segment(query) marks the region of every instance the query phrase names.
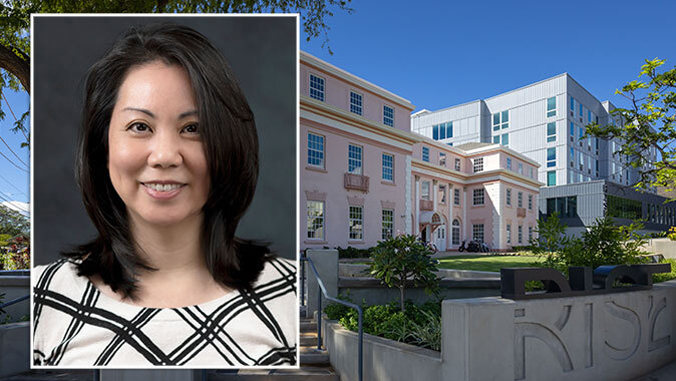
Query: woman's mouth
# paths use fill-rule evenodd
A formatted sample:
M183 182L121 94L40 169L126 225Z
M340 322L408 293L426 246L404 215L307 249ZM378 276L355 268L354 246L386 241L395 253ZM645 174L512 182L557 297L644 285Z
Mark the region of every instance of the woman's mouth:
M171 182L141 182L146 191L149 196L157 200L167 200L176 197L187 184L183 183Z

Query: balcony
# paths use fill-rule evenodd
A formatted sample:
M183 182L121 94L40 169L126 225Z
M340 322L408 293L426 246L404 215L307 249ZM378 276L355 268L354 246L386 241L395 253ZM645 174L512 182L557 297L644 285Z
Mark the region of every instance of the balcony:
M369 177L362 175L348 173L344 173L344 185L345 189L352 190L358 190L363 192L368 193L369 189Z
M518 217L524 218L526 215L526 209L524 208L517 208L517 217L520 218Z
M433 201L431 200L425 200L421 199L420 202L420 210L423 211L432 211L433 209Z

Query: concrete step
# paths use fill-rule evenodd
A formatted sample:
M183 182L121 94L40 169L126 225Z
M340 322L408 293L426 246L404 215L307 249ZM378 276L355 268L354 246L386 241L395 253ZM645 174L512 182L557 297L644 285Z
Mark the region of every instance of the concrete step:
M208 375L208 381L286 381L339 381L340 377L331 366L326 367L316 366L303 366L299 369L282 369L268 370L248 369L229 371L214 371Z
M314 347L300 347L300 362L302 366L309 365L329 365L329 353L325 350L319 350Z
M300 331L301 333L306 332L316 332L317 330L317 324L316 320L306 319L301 319L300 322Z
M302 347L310 347L315 346L316 348L317 342L317 334L314 330L313 332L301 332L300 335L300 344L298 344Z
M307 306L299 306L299 313L301 318L306 318L307 316Z

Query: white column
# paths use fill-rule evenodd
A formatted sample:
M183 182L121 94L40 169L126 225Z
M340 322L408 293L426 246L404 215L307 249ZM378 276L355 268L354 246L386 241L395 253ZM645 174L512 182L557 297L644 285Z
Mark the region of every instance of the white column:
M437 180L433 180L432 183L432 190L433 194L432 198L433 204L433 212L436 212L437 208L437 202L438 192L437 190L438 186L438 182Z
M412 219L412 207L411 203L413 198L412 193L413 191L411 181L411 156L407 154L406 158L405 173L406 182L405 187L405 198L404 203L405 207L404 224L405 225L404 232L407 234L413 234Z
M461 242L461 244L463 240L470 240L466 238L467 236L467 231L469 223L467 219L467 210L469 206L468 207L466 192L467 194L466 187L463 187L462 190L461 207L463 208L462 211L462 219L463 219L461 232L462 230Z
M414 216L413 220L414 227L413 231L416 236L420 234L419 227L419 222L418 222L420 207L420 178L417 176L415 176L415 184L414 205L415 205L414 212Z

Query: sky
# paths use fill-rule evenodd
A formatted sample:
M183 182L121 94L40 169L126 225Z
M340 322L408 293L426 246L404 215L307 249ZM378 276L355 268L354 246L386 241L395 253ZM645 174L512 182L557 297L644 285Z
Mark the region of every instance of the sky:
M479 99L483 99L566 72L601 101L608 100L621 107L624 101L620 96L614 95L615 89L636 78L645 59L658 57L666 60L669 68L676 66L676 24L672 21L676 10L676 2L670 0L558 1L476 1L432 0L400 1L353 0L350 4L355 11L351 14L333 8L334 16L327 18L329 45L334 54L330 55L322 36L307 42L301 27L300 49L411 101L417 111L422 109L435 110ZM18 169L0 155L0 201L29 202L29 178L27 172ZM28 163L28 149L19 147L24 136L10 132L14 120L4 100L0 100L7 115L0 123L0 135L24 162ZM7 100L17 118L27 109L29 101L28 93L15 93L5 90ZM23 166L0 141L0 152L11 158L14 163Z

